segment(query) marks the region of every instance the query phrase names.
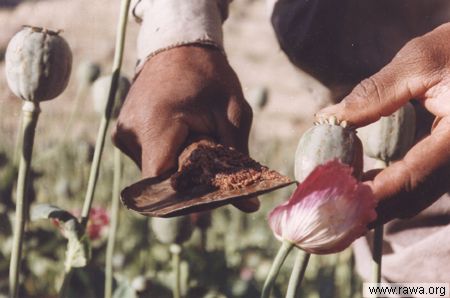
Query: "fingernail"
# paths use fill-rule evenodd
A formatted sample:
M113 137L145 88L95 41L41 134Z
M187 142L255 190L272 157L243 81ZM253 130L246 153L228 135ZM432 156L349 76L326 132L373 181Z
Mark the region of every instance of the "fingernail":
M327 119L335 114L337 109L337 105L332 105L334 106L329 106L319 111L315 114L316 119Z

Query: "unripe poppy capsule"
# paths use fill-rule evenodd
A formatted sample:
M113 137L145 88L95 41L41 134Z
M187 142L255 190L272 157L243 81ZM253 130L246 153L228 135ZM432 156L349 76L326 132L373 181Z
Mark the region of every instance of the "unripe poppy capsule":
M95 81L92 87L92 96L94 103L94 110L100 114L104 113L105 108L108 98L111 85L112 77L111 75L107 75L99 78ZM117 118L119 114L120 110L128 92L130 87L130 83L128 79L124 76L119 76L118 81L118 85L114 102L113 110L111 116L113 118Z
M190 239L193 231L193 228L191 220L189 216L179 216L181 217L165 218L157 218L159 217L152 218L151 226L155 236L161 242L167 244L181 244Z
M342 163L351 166L354 170L353 175L358 179L362 173L362 149L361 142L357 136L354 129L348 126L346 121L339 122L335 117L331 117L316 124L304 133L299 141L295 156L295 176L297 181L301 182L318 166L335 159L339 160Z
M42 28L36 27L25 26L13 37L8 45L5 56L5 66L7 82L14 94L24 100L29 101L38 102L53 99L64 91L68 83L71 71L72 63L72 54L68 44L57 32Z
M364 151L367 156L387 162L393 161L402 158L414 143L416 126L416 116L414 106L409 102L403 106L392 114L386 117L382 117L377 121L367 126L358 129L359 134L363 143Z

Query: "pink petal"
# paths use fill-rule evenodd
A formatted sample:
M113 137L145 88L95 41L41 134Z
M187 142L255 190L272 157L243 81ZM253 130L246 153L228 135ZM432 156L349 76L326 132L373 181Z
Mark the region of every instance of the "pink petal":
M277 238L290 241L306 251L318 254L333 253L344 249L356 239L365 233L367 224L376 219L375 202L371 189L367 186L359 182L351 175L352 171L350 167L334 160L316 168L295 191L289 200L275 208L269 215L269 224Z

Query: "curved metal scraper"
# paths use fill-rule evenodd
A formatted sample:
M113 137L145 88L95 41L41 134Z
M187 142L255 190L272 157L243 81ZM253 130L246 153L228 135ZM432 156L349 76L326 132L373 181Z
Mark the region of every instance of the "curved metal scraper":
M179 193L172 189L170 182L170 177L165 177L147 178L123 189L121 196L122 202L127 208L146 216L159 217L170 217L184 215L195 212L213 209L227 204L264 194L289 185L296 182L284 178L259 181L249 186L239 189L223 191L224 190L201 191L199 190L187 193Z

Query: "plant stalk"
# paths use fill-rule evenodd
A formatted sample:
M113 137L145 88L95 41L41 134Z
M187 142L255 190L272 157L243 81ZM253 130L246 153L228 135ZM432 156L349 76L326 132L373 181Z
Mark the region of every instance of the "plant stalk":
M13 238L13 242L9 273L9 289L10 297L14 298L18 297L19 275L21 264L24 232L26 221L28 214L28 192L31 168L32 154L34 141L35 131L40 111L39 102L35 103L27 100L23 105L22 110L22 146L19 167L17 187L17 193L15 219Z
M281 268L281 267L289 253L292 249L294 246L291 242L284 240L275 258L264 284L261 296L261 298L269 298L274 284L277 276Z
M299 297L300 293L300 287L305 274L306 270L311 254L299 249L297 253L296 259L294 265L290 278L287 291L286 298L292 298Z
M373 251L372 256L372 281L375 283L381 283L382 261L383 238L383 224L375 227L374 230ZM376 164L376 168L380 168L383 169L387 167L389 163L386 161L378 160Z
M181 297L180 276L180 265L181 261L180 256L182 249L181 245L175 244L171 244L170 249L170 251L172 255L172 263L174 275L173 296L173 298L179 298Z
M113 267L112 263L113 259L114 249L118 224L119 214L120 191L121 175L122 169L121 154L120 150L114 147L114 172L112 201L111 212L111 220L108 238L106 254L105 279L105 298L112 298L113 274Z
M81 215L81 224L84 230L87 224L97 182L99 173L99 168L107 131L111 116L115 95L117 91L119 77L123 58L124 46L126 31L126 27L128 16L128 12L130 4L130 0L122 0L121 2L120 15L117 30L116 42L114 60L112 70L112 74L111 85L106 106L105 111L102 117L96 142L93 160L91 167L86 195Z
M13 162L14 166L17 166L20 161L19 159L21 154L21 148L23 136L23 117L20 117L19 124L18 122L18 127L16 137L15 147L14 149Z
M373 272L372 273L372 279L374 283L380 283L381 281L382 261L382 257L383 235L383 226L385 225L380 225L374 228L374 242L373 246L372 265Z

